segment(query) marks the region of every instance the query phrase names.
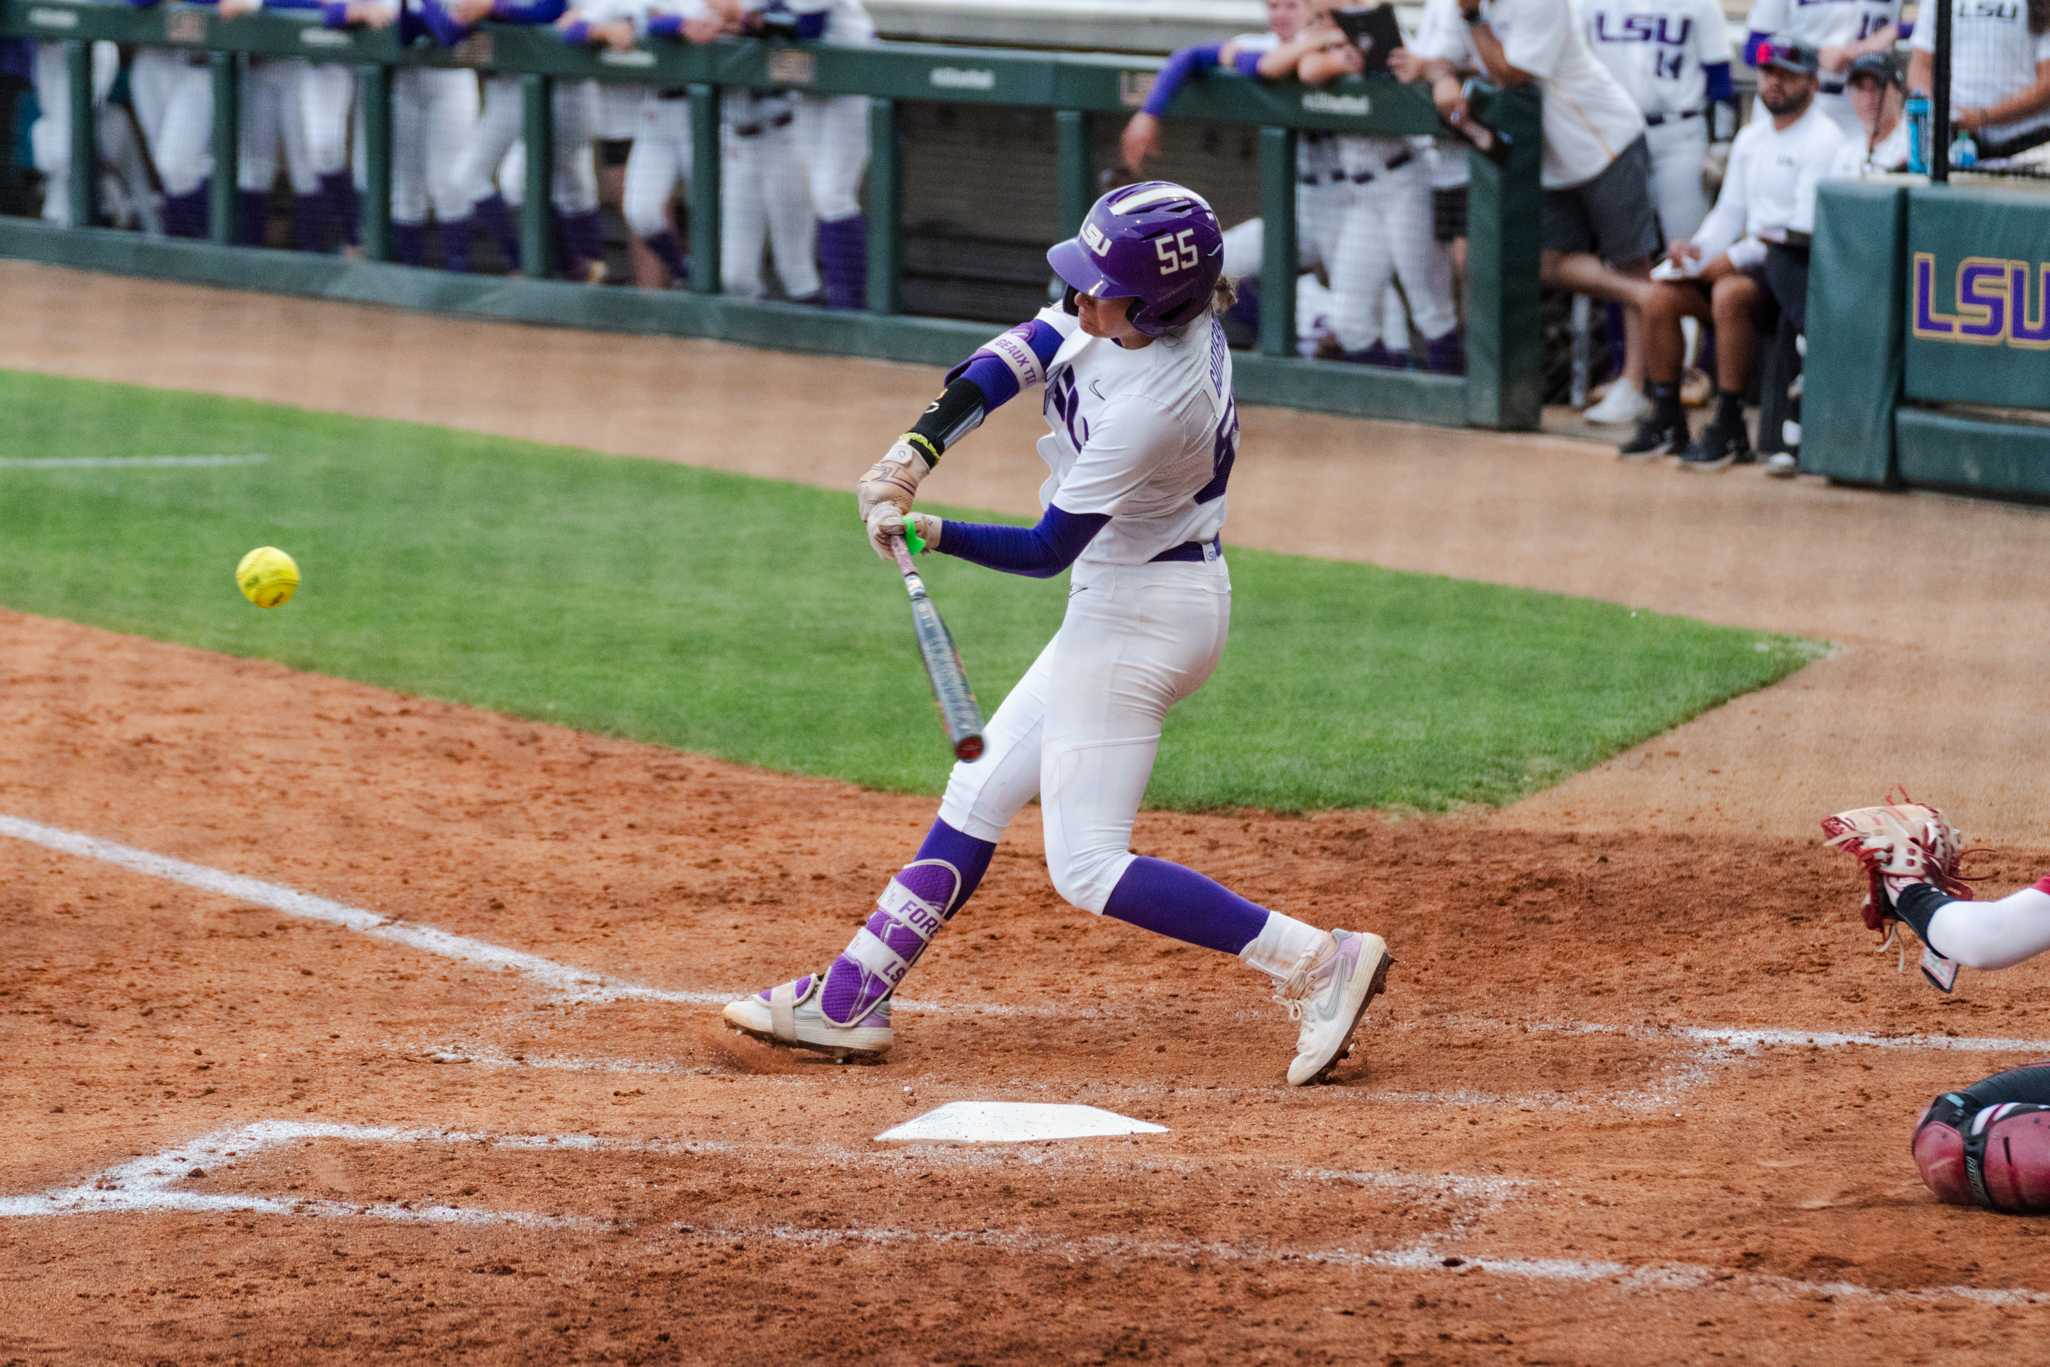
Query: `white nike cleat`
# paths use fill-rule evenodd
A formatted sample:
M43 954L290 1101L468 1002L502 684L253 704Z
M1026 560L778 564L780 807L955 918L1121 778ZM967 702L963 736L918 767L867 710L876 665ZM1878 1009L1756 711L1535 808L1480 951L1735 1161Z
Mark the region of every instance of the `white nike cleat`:
M1276 998L1287 1007L1290 1018L1301 1022L1297 1053L1288 1070L1288 1083L1293 1086L1309 1085L1322 1079L1339 1060L1351 1052L1351 1040L1373 998L1383 990L1388 969L1393 963L1382 936L1334 929L1329 944L1305 956L1277 989Z
M811 974L726 1004L721 1014L727 1026L766 1042L826 1052L844 1061L851 1058L876 1059L888 1051L892 1042L889 1001L883 1001L853 1027L839 1027L826 1020L819 1004L825 975Z

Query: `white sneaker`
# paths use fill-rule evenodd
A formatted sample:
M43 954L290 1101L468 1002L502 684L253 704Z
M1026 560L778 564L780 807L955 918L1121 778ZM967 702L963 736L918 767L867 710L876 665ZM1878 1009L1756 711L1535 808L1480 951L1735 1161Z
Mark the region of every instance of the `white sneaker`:
M828 1052L843 1060L856 1057L875 1059L888 1051L892 1042L889 1001L884 1001L853 1027L843 1028L826 1021L819 1002L825 975L811 974L726 1004L721 1013L726 1025L766 1042Z
M1587 421L1599 425L1633 425L1650 416L1652 409L1651 402L1638 387L1619 379L1608 390L1600 402L1583 411L1582 417Z
M1277 989L1276 998L1287 1007L1290 1018L1301 1021L1297 1052L1286 1075L1290 1085L1299 1086L1319 1082L1340 1059L1351 1052L1351 1040L1373 998L1383 990L1388 969L1393 963L1382 936L1333 930L1330 943L1306 955Z
M1793 453L1782 451L1768 455L1763 462L1765 474L1778 478L1793 478L1798 472L1798 459Z

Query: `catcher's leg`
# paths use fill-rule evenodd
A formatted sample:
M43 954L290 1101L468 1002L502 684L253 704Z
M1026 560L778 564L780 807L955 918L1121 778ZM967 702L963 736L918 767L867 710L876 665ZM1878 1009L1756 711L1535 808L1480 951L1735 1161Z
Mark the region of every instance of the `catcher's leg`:
M1917 1127L1910 1147L1921 1175L1937 1198L1951 1204L1974 1205L2012 1213L2050 1212L2050 1064L2040 1063L2004 1071L1935 1100Z
M2050 950L2050 877L1996 901L1976 901L1952 898L1930 884L1916 884L1895 898L1895 911L1935 953L1964 966L1992 970L2007 968Z

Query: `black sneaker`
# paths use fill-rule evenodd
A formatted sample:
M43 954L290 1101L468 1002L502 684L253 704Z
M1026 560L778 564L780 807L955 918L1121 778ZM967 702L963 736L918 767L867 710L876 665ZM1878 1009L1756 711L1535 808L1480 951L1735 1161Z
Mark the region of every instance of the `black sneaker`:
M1640 421L1634 434L1618 448L1619 458L1629 459L1666 455L1679 455L1688 448L1689 434L1684 416L1671 420L1663 420L1656 414Z
M1706 427L1700 437L1680 455L1679 468L1700 473L1720 472L1733 464L1752 463L1756 458L1741 420L1728 424L1718 417Z

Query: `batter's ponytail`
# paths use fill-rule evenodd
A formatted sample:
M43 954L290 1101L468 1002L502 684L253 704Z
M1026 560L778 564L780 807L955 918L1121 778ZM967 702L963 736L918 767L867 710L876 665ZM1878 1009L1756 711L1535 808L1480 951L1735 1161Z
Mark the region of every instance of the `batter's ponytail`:
M1236 288L1226 276L1220 274L1213 291L1212 308L1217 315L1221 316L1228 312L1236 302L1238 296ZM2032 0L2032 4L2040 4L2050 7L2050 0Z

